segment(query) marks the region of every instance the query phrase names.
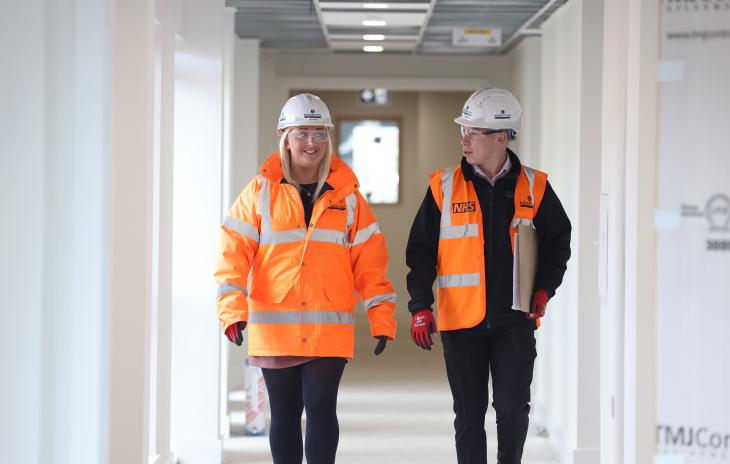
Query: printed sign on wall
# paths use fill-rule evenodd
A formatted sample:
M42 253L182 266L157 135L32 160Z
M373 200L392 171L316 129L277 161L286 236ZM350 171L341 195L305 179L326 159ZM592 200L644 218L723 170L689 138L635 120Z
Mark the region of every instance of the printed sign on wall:
M663 0L660 63L657 76L660 82L660 144L658 206L656 221L658 231L657 278L657 396L656 463L697 464L730 463L730 0Z

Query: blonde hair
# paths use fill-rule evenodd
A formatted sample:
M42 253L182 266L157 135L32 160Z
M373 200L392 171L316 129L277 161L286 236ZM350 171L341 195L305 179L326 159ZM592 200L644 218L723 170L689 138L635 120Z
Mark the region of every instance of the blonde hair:
M291 171L291 153L286 147L286 139L289 133L292 128L287 128L281 135L279 143L279 149L282 169L284 177L287 181L300 191L301 187L299 183L294 178ZM328 142L324 157L319 165L318 172L318 179L317 186L313 195L314 201L318 198L328 176L333 152L331 138L328 133Z

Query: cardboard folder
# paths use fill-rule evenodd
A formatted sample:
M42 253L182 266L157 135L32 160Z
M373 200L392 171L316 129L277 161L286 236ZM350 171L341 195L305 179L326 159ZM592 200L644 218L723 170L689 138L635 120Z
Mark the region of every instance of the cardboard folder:
M513 264L513 300L512 309L524 312L529 314L530 308L530 303L534 288L534 282L537 268L538 256L538 241L536 231L531 225L519 225L517 234L515 236Z

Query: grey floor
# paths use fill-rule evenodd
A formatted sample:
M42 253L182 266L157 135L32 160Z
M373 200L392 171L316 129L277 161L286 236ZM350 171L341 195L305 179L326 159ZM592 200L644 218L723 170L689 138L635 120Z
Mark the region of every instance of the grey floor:
M452 402L443 364L443 355L439 341L432 352L424 352L413 345L405 332L396 343L391 343L381 357L374 357L369 339L357 346L355 358L346 367L338 398L338 414L340 425L340 439L336 462L345 464L402 463L434 464L457 463L454 448ZM226 464L256 464L271 463L267 437L229 438L224 445ZM558 460L547 439L538 436L534 422L530 427L522 464L559 464ZM487 417L488 463L496 463L496 431L494 414L490 407ZM358 323L361 334L368 329Z

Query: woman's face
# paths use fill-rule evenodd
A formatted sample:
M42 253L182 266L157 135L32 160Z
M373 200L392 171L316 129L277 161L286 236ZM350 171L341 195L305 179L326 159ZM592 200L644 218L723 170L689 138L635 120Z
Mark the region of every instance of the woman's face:
M324 157L327 149L328 139L328 131L326 127L316 126L308 126L306 127L295 127L290 131L286 140L286 146L290 152L292 166L298 169L307 171L318 168L320 163Z

